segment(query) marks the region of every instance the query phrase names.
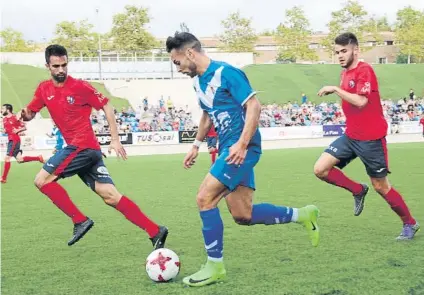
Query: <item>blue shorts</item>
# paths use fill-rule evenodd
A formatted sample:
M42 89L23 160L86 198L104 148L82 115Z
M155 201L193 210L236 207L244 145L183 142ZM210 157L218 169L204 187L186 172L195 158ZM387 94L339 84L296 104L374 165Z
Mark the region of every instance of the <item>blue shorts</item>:
M234 164L229 165L225 160L229 154L229 148L224 148L221 152L218 158L211 168L209 172L223 184L231 191L234 191L239 185L255 189L254 168L258 162L260 158L261 154L252 150L248 150L246 157L243 164L239 166Z
M211 148L216 148L217 146L217 137L207 137L207 145L208 149Z
M22 150L20 150L20 141L11 141L11 139L8 143L7 150L7 156L14 157L16 158L20 152L21 154L22 152Z
M74 146L66 146L66 147L58 151L44 164L43 169L50 173L58 176L58 179L70 177L76 174L80 177L82 181L90 187L94 192L95 186L95 182L114 184L108 171L104 164L101 151L92 149L80 149Z
M368 176L375 178L384 178L389 172L387 146L386 139L384 138L376 140L365 141L361 140L355 140L350 138L345 135L343 135L330 144L330 145L325 151L341 161L336 166L341 169L342 169L358 156L365 166Z

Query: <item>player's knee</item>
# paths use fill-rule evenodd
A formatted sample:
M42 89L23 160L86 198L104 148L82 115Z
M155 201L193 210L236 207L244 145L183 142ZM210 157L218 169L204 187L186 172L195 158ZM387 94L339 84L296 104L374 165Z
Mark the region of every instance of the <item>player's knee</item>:
M108 205L114 207L116 207L120 200L122 196L116 189L114 185L110 184L103 184L101 185L97 185L95 189L97 194L102 197L103 201Z
M247 226L251 224L251 214L242 214L244 215L238 214L240 215L233 216L234 221L239 225L242 225Z
M196 198L196 201L199 209L202 210L207 210L211 209L215 207L212 196L205 190L200 190Z
M5 162L10 162L11 161L11 157L10 156L6 156L5 158Z
M20 164L24 162L23 158L21 157L16 157L17 164L18 163Z
M381 195L385 195L389 192L391 188L389 182L385 180L381 179L383 180L373 180L372 183L374 190Z
M39 189L45 185L50 182L52 182L47 179L48 178L41 177L38 175L37 175L34 181L34 185Z
M327 177L328 175L329 170L325 167L321 165L317 162L314 166L314 173L318 178L323 179Z

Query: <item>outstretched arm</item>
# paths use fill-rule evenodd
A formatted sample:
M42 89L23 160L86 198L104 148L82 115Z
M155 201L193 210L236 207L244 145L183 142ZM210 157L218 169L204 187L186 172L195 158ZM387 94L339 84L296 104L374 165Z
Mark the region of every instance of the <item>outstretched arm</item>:
M342 99L346 101L351 104L360 108L364 107L368 102L368 98L366 96L358 94L352 93L350 93L336 86L325 86L319 90L318 95L319 96L329 95L330 94L335 93Z
M102 108L105 114L107 121L109 125L109 129L111 134L111 143L109 149L109 154L111 151L111 149L114 149L117 154L118 157L122 157L123 160L127 159L127 155L125 150L120 141L119 136L118 130L117 128L115 115L113 109L113 107L108 103L102 107Z
M195 163L195 159L196 159L198 155L198 151L201 144L206 136L212 125L212 121L207 112L203 110L202 116L200 120L198 130L195 141L192 147L188 152L183 161L183 166L187 169L191 168Z
M206 111L203 111L199 124L199 125L194 145L198 148L203 141L206 136L212 125L212 121L209 115Z
M261 107L260 103L256 97L257 96L253 96L245 103L246 113L245 124L241 135L239 141L241 145L246 149L249 143L256 131L259 124L259 120L261 111Z
M21 127L16 129L14 129L14 131L17 135L18 134L22 132L27 130L28 129L24 126Z
M41 109L45 106L44 101L42 97L42 91L40 85L36 90L34 94L33 98L29 104L18 113L16 117L20 120L27 121L31 121Z
M28 122L26 121L31 121L36 116L36 112L34 112L27 107L25 108L23 108L16 116L18 120L22 120Z

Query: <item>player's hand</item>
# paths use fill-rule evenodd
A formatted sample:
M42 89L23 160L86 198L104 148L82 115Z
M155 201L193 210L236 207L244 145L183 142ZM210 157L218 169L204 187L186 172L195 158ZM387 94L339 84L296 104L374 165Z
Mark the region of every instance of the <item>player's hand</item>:
M183 162L184 168L187 169L191 168L195 163L195 159L197 158L198 154L198 148L194 146L193 146L186 155Z
M110 144L108 149L108 153L111 154L111 151L114 150L115 150L116 153L118 158L123 158L121 159L125 160L127 159L127 155L125 150L123 146L122 145L119 140L112 140Z
M212 148L208 148L208 152L211 153L213 153L217 152L217 149L213 147Z
M243 164L247 154L247 149L245 145L240 143L241 142L237 142L237 143L230 147L229 152L229 156L224 160L226 160L228 164L242 165Z
M23 117L23 113L26 111L23 109L22 110L16 113L16 117L18 121L21 121Z
M335 92L336 91L336 87L334 86L326 86L322 88L321 88L318 93L318 96L322 96L331 94Z

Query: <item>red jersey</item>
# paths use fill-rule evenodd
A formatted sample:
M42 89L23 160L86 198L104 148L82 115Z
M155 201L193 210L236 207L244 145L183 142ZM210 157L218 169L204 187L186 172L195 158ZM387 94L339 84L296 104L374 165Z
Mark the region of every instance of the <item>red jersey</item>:
M381 104L377 78L372 67L368 64L363 62L359 62L356 68L342 72L341 81L341 88L347 92L368 97L368 103L362 108L357 107L343 100L342 102L342 106L346 119L346 135L352 139L361 140L375 140L380 139L386 136L388 125L384 117L383 110Z
M423 125L423 134L424 132L424 118L422 118L421 120L420 118L419 124Z
M68 76L62 88L54 85L52 80L41 82L35 92L33 100L29 103L28 108L34 112L38 112L45 106L46 106L54 122L61 132L67 144L84 149L88 148L100 150L100 146L92 128L90 116L93 107L98 110L108 103L108 98L105 97L94 88L87 82L75 79L70 76Z
M212 126L208 133L207 132L207 137L217 137L217 134L214 126L212 124Z
M8 135L8 140L20 142L20 136L13 131L15 129L19 129L25 126L24 123L18 120L15 115L11 115L13 116L3 118L3 126L5 131Z

